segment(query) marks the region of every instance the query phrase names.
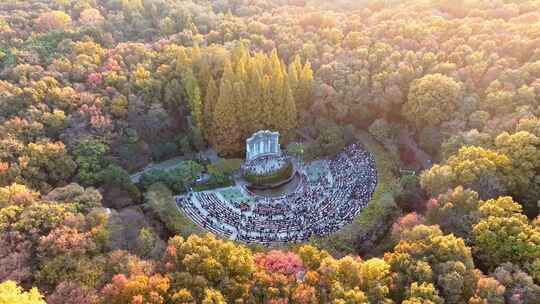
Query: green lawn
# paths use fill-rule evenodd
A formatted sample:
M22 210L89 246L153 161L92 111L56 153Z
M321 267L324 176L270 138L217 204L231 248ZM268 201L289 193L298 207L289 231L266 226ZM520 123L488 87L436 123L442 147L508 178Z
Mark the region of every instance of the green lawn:
M245 196L244 196L240 190L236 188L229 188L219 191L219 192L226 200L230 202L232 201L241 202L241 201L246 202L250 200L251 199Z

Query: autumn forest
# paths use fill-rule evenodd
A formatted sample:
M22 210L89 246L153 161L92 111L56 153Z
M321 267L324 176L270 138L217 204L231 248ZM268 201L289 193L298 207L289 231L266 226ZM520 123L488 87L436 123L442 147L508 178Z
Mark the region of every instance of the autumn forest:
M540 304L540 0L0 0L0 304L238 304L242 303L287 304L394 304ZM308 161L332 157L353 143L359 143L376 158L378 185L369 204L351 223L336 233L304 242L268 246L238 243L206 232L177 209L174 197L193 188L201 173L209 178L201 190L229 186L243 159L246 138L258 130L280 131L283 149ZM173 159L182 159L181 165L170 170L144 168ZM222 159L212 163L203 156L211 149Z

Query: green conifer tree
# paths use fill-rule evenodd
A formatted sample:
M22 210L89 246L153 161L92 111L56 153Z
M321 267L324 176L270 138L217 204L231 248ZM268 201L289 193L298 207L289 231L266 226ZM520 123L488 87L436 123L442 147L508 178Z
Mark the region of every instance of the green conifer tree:
M213 139L212 133L214 128L213 123L213 113L215 109L215 105L217 102L219 95L219 91L216 82L211 76L207 86L206 93L204 100L203 123L204 121L203 133L205 137L209 142L213 144L211 140Z
M191 61L189 57L185 48L184 47L180 47L177 52L176 57L176 70L177 74L183 74L186 70L188 68L191 66Z
M290 86L292 91L296 94L297 86L298 88L299 76L302 68L299 56L295 56L294 60L289 64L288 69L289 84Z
M286 79L284 79L283 92L283 97L282 102L277 111L279 116L279 120L280 124L277 129L286 137L289 137L291 134L291 130L296 127L297 113L296 105L293 96L292 92Z
M234 88L234 74L229 59L225 63L224 73L221 80L220 91L219 97L217 101L213 115L213 143L218 152L227 155L232 155L240 152L242 147L241 141L242 139L242 131L238 123L237 112L238 107L234 97L235 97Z
M294 98L296 105L298 111L304 111L308 110L311 105L312 96L313 80L313 72L310 63L308 62L302 66L299 56L296 56L292 63L289 66L289 82Z
M247 82L246 86L248 93L248 99L245 105L246 112L249 114L248 123L247 127L250 132L254 132L264 127L262 113L264 96L263 92L262 67L257 57L251 57L246 69L247 73Z
M187 69L182 78L186 96L188 100L190 108L191 115L194 125L201 131L203 127L203 119L202 112L203 108L200 91L197 79L195 77L191 68Z
M210 66L207 61L201 59L197 65L193 64L198 68L194 69L197 71L197 80L198 78L201 94L201 96L206 96L207 94L207 88L209 85L211 78L213 78L213 74Z

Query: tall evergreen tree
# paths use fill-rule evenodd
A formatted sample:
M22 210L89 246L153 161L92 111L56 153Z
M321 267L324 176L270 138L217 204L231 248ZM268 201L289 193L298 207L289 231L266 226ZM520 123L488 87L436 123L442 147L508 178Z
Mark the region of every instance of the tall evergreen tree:
M286 79L284 79L283 92L283 97L281 101L281 105L278 107L277 111L280 124L277 129L286 137L291 136L290 131L296 127L296 123L297 111L295 101L293 97L292 92Z
M194 125L201 131L203 127L202 106L203 108L200 91L197 79L195 77L190 67L183 74L183 82L185 93L189 103L192 120Z
M311 66L309 62L303 65L301 63L300 57L296 56L292 63L289 66L288 70L289 82L294 98L298 111L303 111L308 110L311 105L313 82L313 72Z
M204 108L206 112L204 125L208 132L205 134L219 151L228 154L239 153L243 147L243 140L256 131L262 129L276 130L287 136L296 125L297 109L294 96L296 91L292 86L305 88L306 78L298 79L304 70L299 60L289 67L293 76L289 77L286 66L279 58L275 50L270 56L261 52L251 55L245 46L236 47L228 60L222 77L219 92L219 97L216 102L209 80ZM232 131L229 133L218 134L224 127ZM227 136L226 140L220 137Z
M186 68L189 68L191 65L191 61L189 57L185 48L184 47L180 47L177 52L176 55L176 70L177 74L181 74L185 72Z
M219 96L219 91L215 81L213 77L210 77L210 79L208 82L204 102L203 120L204 124L203 131L205 138L213 144L212 140L213 136L212 137L214 127L213 124L213 114L217 100Z
M213 142L218 152L227 155L231 155L241 151L242 145L242 130L238 122L237 113L238 107L234 97L234 74L229 59L225 63L224 73L221 80L220 91L219 97L217 101L213 115Z
M273 115L272 110L273 110L272 95L271 77L267 74L263 74L261 85L261 91L262 95L261 102L262 105L261 110L260 122L261 128L268 129L266 128L271 128L270 123L272 119Z
M298 78L298 84L295 90L294 95L295 100L297 105L300 110L307 111L311 107L313 90L313 79L314 81L313 71L309 62L304 64Z
M286 75L282 63L278 57L276 51L273 51L270 57L269 64L271 81L270 86L270 92L271 112L268 123L272 129L283 131L287 130L287 116L285 115L286 111L284 107L288 107L286 101L288 93L285 87L286 79Z
M213 77L213 75L210 64L205 60L200 60L198 64L196 65L197 69L196 68L197 74L196 72L198 81L199 79L199 83L201 94L201 96L205 96L205 100L206 100L207 90L210 82Z
M247 129L249 132L253 132L262 128L264 126L261 124L262 120L263 97L262 88L262 70L261 66L255 57L251 57L246 67L247 79L246 87L248 99L244 107L248 115L247 124Z
M246 89L246 86L248 82L246 68L249 64L249 58L247 54L240 48L239 54L240 58L235 58L234 75L234 98L235 102L239 105L236 112L241 130L244 137L249 131L249 123L251 119L251 116L246 107L250 100L250 98Z
M298 86L299 78L299 74L301 73L302 65L301 67L301 62L299 56L295 56L294 60L290 63L288 67L288 72L289 82L292 92L296 92Z

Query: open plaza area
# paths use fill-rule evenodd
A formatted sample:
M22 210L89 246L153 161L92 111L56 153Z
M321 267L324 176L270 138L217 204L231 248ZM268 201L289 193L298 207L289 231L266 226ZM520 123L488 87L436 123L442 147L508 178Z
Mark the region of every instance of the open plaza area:
M232 187L198 192L189 192L188 194L176 197L177 206L196 223L205 229L216 234L245 243L256 243L263 244L305 241L313 236L324 236L336 231L353 220L358 213L368 204L377 184L377 173L373 156L357 144L353 144L333 158L304 164L294 161L299 178L297 186L281 196L275 197L258 196L247 190L245 184L239 183Z

